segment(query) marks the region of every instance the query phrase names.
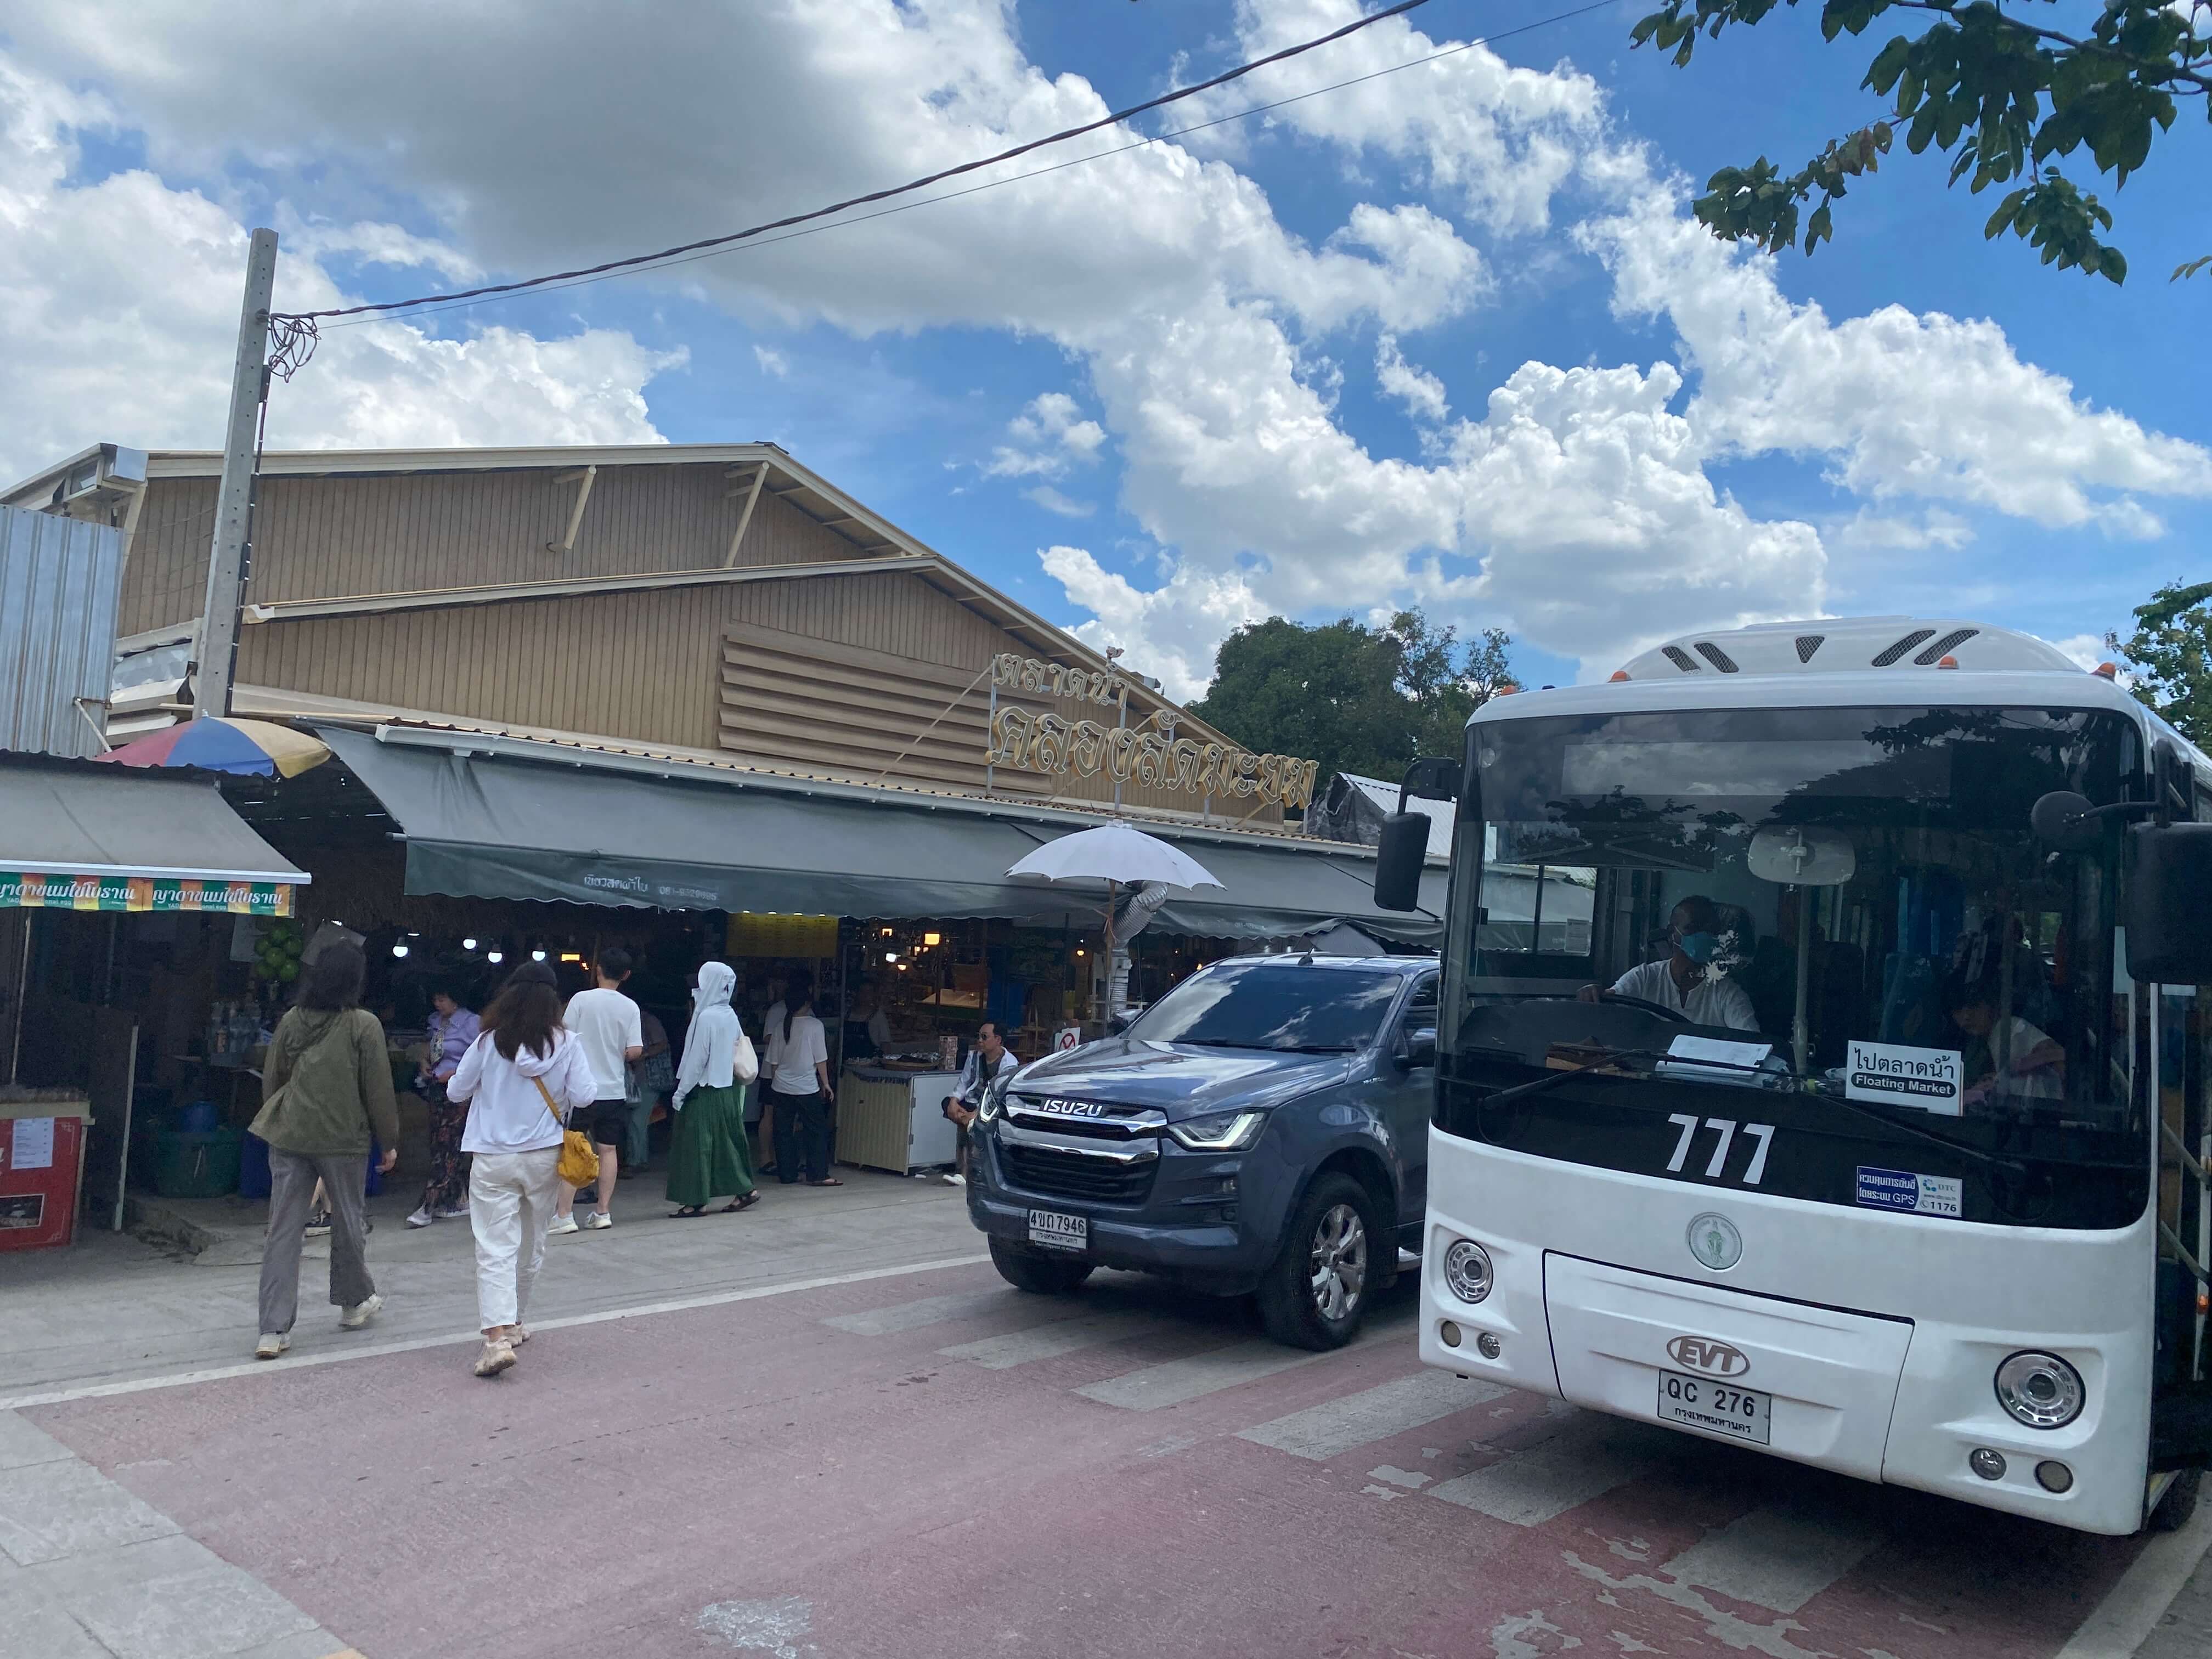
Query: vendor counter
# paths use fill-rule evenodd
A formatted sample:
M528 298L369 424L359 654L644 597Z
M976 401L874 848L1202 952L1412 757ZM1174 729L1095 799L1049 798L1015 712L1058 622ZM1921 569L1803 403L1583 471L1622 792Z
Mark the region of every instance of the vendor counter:
M848 1064L840 1079L837 1094L836 1153L841 1161L905 1175L917 1169L949 1165L956 1160L956 1127L943 1114L943 1103L957 1085L958 1073L925 1064L910 1065L890 1061Z

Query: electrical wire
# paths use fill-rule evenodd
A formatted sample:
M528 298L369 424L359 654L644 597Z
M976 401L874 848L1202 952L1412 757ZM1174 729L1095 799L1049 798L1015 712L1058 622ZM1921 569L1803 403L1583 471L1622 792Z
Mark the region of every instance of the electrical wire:
M563 281L666 261L677 256L736 242L914 191L1104 128L1241 78L1265 66L1297 57L1427 3L1429 0L1399 0L1399 3L1359 18L1323 35L1243 64L1200 82L1176 89L1085 124L1018 145L988 157L966 162L893 186L736 232L684 244L655 252L512 283L397 301L299 313L271 313L271 321L307 322L367 313L386 313L419 306L525 291Z
M1589 0L1585 3L1516 27L1452 45L1417 58L1109 149L845 219L732 246L705 246L701 251L649 257L647 264L623 261L619 268L599 268L572 277L540 279L538 287L556 292L635 274L641 269L664 269L727 254L748 252L963 198L1158 144L1445 58L1479 46L1493 44L1613 6L1620 0ZM472 307L484 300L457 296L441 304L425 301L393 302L395 306L417 306L406 314L419 316ZM384 316L363 316L331 325L334 328L355 327L386 319Z

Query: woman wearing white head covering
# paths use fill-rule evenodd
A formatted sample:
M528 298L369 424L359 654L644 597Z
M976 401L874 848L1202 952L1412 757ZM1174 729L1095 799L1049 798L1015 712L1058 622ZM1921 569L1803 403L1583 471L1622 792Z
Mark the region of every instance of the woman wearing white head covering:
M744 1086L757 1078L757 1060L730 1002L736 976L727 964L712 960L701 968L672 1105L677 1115L666 1188L667 1200L678 1205L677 1218L699 1217L712 1197L733 1194L723 1213L743 1211L758 1201L744 1127Z

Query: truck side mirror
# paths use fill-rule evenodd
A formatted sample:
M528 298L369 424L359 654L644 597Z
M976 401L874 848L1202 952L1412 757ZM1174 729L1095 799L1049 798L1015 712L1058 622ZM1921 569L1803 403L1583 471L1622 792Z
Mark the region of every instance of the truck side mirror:
M1437 1061L1437 1034L1434 1027L1425 1027L1407 1032L1406 1046L1398 1057L1400 1069L1408 1072L1426 1067L1433 1067Z
M2137 826L2130 831L2131 866L2125 914L2127 969L2134 978L2159 984L2212 984L2212 823Z
M1419 909L1420 879L1429 842L1430 818L1418 812L1401 812L1387 816L1380 830L1374 886L1375 901L1379 908L1403 912Z

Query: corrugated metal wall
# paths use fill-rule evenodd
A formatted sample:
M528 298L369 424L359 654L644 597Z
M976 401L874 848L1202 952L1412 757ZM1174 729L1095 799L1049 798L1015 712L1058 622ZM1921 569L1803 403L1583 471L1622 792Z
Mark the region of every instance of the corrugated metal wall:
M118 529L46 514L0 507L0 748L77 757L103 753L100 732L111 679L124 539Z
M572 553L547 551L564 533L578 487L553 469L263 479L256 510L254 562L248 599L258 603L588 576L720 568L743 511L750 468L656 464L599 468ZM155 479L135 539L119 630L126 635L168 625L196 614L203 597L216 480ZM857 547L763 491L740 552L740 564L775 564L855 558Z

